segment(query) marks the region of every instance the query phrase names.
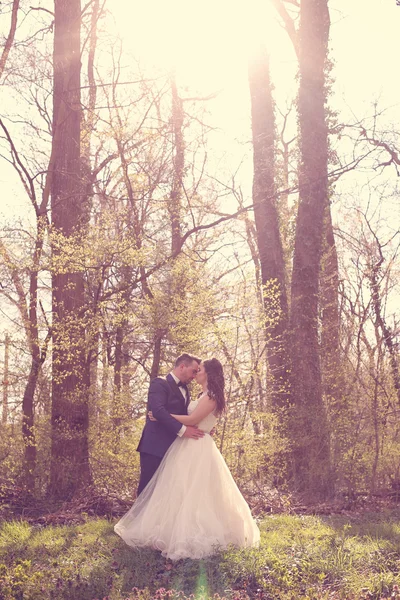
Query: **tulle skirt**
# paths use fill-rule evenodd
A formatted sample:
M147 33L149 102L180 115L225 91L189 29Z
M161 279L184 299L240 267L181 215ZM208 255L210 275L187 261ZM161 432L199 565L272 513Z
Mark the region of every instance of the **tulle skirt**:
M131 508L114 527L115 532L129 545L135 547L148 546L161 551L164 556L172 560L184 558L200 559L232 544L239 547L257 546L260 538L259 530L251 514L249 507L240 492L222 456L210 435L206 435L197 441L189 438L177 438L170 447L153 477Z

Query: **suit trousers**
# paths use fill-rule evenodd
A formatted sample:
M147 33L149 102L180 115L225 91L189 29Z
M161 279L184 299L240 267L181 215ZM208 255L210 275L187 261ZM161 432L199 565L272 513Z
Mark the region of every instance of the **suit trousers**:
M140 464L141 470L139 483L137 493L138 496L146 486L153 476L161 462L163 458L157 456L142 452L140 452Z

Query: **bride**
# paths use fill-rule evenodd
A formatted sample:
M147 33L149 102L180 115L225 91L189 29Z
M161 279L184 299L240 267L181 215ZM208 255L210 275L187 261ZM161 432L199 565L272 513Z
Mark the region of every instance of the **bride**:
M147 546L160 550L164 556L172 560L187 558L198 559L211 555L217 550L231 544L241 547L258 546L260 533L251 513L210 433L225 407L224 390L224 377L221 362L214 358L201 363L195 380L202 385L203 391L197 400L190 402L187 415L170 415L184 425L196 425L207 434L197 440L178 436L169 448L156 472L128 512L114 527L115 532L129 545L134 547Z

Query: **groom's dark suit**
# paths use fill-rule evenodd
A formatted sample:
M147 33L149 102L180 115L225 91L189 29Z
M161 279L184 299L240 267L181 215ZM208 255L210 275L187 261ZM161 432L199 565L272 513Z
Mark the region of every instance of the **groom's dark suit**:
M149 390L147 412L151 410L157 421L152 421L146 415L146 423L137 449L140 453L141 472L138 490L139 495L152 477L169 447L176 438L182 426L171 414L187 415L187 407L190 401L189 392L186 387L187 397L186 401L180 389L170 374L165 379L158 377L151 382Z

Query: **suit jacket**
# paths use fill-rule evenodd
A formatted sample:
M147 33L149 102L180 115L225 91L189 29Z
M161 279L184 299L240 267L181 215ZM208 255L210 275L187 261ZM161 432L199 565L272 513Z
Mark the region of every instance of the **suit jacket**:
M162 458L171 444L176 438L182 424L172 417L170 413L182 415L187 415L187 406L189 402L189 394L186 402L180 389L170 374L166 379L158 377L151 382L148 395L148 404L147 411L151 410L157 421L151 421L146 414L146 421L137 450L149 454L157 456Z

